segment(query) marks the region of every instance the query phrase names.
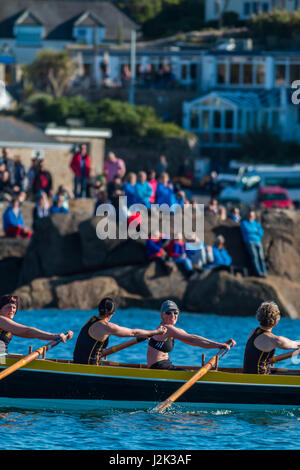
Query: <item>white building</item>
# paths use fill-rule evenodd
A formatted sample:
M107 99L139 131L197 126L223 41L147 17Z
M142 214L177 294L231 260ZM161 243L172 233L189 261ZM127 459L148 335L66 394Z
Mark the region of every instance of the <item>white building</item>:
M293 105L291 98L292 92L291 85L294 80L300 80L300 53L254 53L224 53L208 54L202 57L201 87L202 91L199 96L183 105L183 128L197 134L201 145L212 148L223 147L230 148L238 146L239 136L255 129L267 128L272 132L279 134L283 140L297 140L300 144L300 106Z
M275 9L285 9L288 11L294 11L300 8L300 0L205 0L205 21L219 20L221 13L232 12L236 13L241 20L244 20L248 18L252 15L261 12L269 12Z

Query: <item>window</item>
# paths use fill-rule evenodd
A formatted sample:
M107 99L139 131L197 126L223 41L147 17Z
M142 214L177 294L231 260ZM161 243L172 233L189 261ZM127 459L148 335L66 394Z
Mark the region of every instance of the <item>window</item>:
M244 5L244 16L249 16L251 12L250 7L250 2L245 2Z
M252 84L253 80L253 68L252 64L245 64L243 70L243 82L245 85L250 84Z
M218 64L217 75L217 82L220 84L225 84L226 82L226 64L224 63L220 63Z
M256 84L258 84L263 85L265 82L265 65L263 64L257 64L256 67Z
M226 110L225 115L225 128L228 129L232 129L233 127L233 121L234 117L233 112L232 110Z
M43 33L44 28L41 26L23 26L19 25L14 27L14 33L16 37L16 41L19 46L40 46L42 41Z
M199 111L197 110L192 110L191 115L191 120L190 125L192 129L198 129L199 127Z
M230 67L230 83L233 84L239 84L240 80L240 75L239 77L240 71L240 64L231 64Z
M300 80L300 64L292 64L294 65L290 65L290 81L291 83L296 80Z
M282 64L277 64L275 67L275 85L279 86L284 85L286 85L286 65Z

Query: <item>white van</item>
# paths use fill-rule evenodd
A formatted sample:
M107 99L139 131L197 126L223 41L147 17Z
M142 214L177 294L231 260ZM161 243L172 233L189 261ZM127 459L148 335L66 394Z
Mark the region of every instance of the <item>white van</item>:
M230 202L234 204L242 203L246 205L254 204L256 197L258 188L265 186L279 186L287 190L293 202L298 206L300 205L300 165L286 166L267 165L265 166L258 166L254 167L250 170L238 181L236 185L227 187L219 194L219 202L225 204Z

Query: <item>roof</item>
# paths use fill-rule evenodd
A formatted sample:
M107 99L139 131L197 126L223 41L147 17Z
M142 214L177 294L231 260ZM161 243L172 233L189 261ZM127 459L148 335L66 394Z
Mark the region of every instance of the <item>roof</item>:
M51 137L46 135L42 130L37 127L33 125L23 121L10 116L0 116L0 147L4 143L10 142L21 143L28 143L55 144L59 143L55 139Z
M213 97L215 96L219 99L231 104L235 106L247 108L281 108L281 91L277 89L267 90L263 89L255 90L249 88L237 89L235 88L234 90L214 89L209 92L205 92L197 98L187 103L191 105L199 103L206 98Z
M10 0L1 2L0 15L0 38L14 38L13 28L16 24L31 25L36 24L44 26L44 40L73 40L73 30L74 24L78 21L86 22L102 25L106 28L105 41L117 41L121 27L123 40L130 41L131 30L139 30L139 26L111 2L99 0L89 0L85 1L75 0ZM27 19L30 23L22 22L23 17Z

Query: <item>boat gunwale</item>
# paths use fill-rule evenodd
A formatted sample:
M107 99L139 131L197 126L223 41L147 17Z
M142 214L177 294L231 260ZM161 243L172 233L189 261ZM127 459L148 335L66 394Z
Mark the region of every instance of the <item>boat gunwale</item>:
M46 358L48 359L37 359L19 370L18 372L27 370L48 373L59 373L83 375L90 375L96 377L110 377L129 379L136 379L174 381L182 382L187 380L193 375L193 371L200 368L196 366L183 366L188 370L180 371L176 371L150 369L145 365L136 365L137 367L127 364L115 363L119 365L106 364L100 366L81 364L76 364L72 361L68 360ZM217 370L211 370L201 380L204 382L214 382L217 384L230 384L259 385L300 386L300 371L273 368L274 372L279 371L269 375L243 374L241 368L220 368ZM8 364L0 364L0 368L3 369L17 361L22 356L9 354L6 358Z

